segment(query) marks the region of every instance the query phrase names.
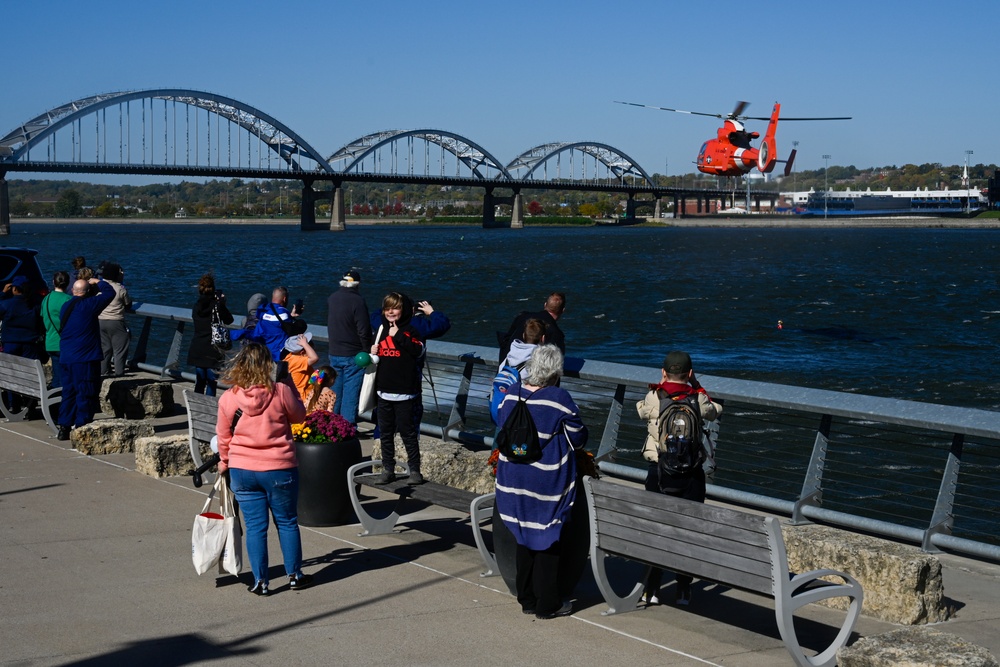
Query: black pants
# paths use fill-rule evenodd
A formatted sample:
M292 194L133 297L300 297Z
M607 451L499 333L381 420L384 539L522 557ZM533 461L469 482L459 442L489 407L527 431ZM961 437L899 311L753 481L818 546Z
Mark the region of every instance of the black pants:
M698 468L688 480L679 480L677 491L665 492L660 490L658 470L658 463L649 463L648 473L645 482L645 490L703 503L706 497L706 479L703 469ZM645 592L655 594L661 585L663 570L659 568L652 568L645 584ZM688 587L694 579L687 575L679 574L675 576L678 586Z
M534 610L536 614L546 615L554 613L563 605L559 594L558 579L561 547L558 541L544 551L534 551L518 543L516 551L516 585L517 599L523 610Z
M388 470L390 465L395 466L395 445L394 440L397 429L400 434L405 448L411 473L420 471L420 461L419 438L413 416L414 408L420 397L403 401L388 401L378 396L377 409L377 416L380 433L381 453L383 463Z

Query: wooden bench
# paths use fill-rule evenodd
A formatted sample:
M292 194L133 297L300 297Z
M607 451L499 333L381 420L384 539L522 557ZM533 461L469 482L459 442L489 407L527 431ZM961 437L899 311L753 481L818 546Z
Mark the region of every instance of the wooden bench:
M24 358L0 352L0 389L37 399L40 401L43 417L54 433L58 433L58 426L53 416L53 409L57 412L61 399L61 388L48 389L44 368L40 360ZM23 405L20 410L14 411L12 406L7 405L6 398L0 397L0 410L7 421L20 421L26 418L31 405Z
M196 470L200 469L204 463L201 454L202 446L209 444L216 433L216 426L218 411L218 397L208 396L185 389L183 395L188 416L189 445L192 459ZM208 476L205 481L214 482L214 477Z
M392 533L400 517L399 509L405 500L411 499L469 514L476 544L487 570L482 576L492 576L499 573L495 558L486 546L481 530L482 521L491 517L494 493L479 496L475 493L431 482L412 486L407 483L409 468L405 461L396 464L405 469L399 479L388 484L376 484L380 475L361 472L376 466L381 466L381 461L376 459L362 462L351 466L347 473L349 493L353 508L363 529L358 536L387 534ZM389 514L381 518L371 515L361 502L359 494L361 486L367 486L397 495L396 504Z
M802 667L826 667L836 664L836 652L849 638L862 608L863 594L861 585L850 575L833 570L821 570L795 575L789 574L784 543L778 519L653 493L637 488L587 477L584 482L591 509L591 563L598 586L610 608L603 614L614 614L636 610L643 591L643 581L639 581L630 593L623 597L616 594L609 583L605 562L606 556L616 556L771 597L775 600L775 614L780 636L796 664ZM844 624L829 647L812 657L806 656L798 641L793 623L795 611L806 604L834 597L846 597L851 600ZM845 583L830 583L820 577L840 578Z

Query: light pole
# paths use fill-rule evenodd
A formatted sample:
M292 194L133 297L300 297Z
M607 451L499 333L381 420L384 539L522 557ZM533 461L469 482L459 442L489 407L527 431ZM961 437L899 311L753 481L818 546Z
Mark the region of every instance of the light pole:
M794 170L794 163L793 166L793 211L795 207L795 201L797 193L797 176ZM797 152L797 146L799 145L799 141L793 141L793 152Z
M827 219L829 190L828 187L828 162L832 155L826 154L822 155L822 157L825 161L824 178L825 183L824 190L824 219Z
M965 150L966 157L965 164L965 170L966 202L966 213L968 214L971 208L971 181L968 176L969 157L973 154L973 150Z

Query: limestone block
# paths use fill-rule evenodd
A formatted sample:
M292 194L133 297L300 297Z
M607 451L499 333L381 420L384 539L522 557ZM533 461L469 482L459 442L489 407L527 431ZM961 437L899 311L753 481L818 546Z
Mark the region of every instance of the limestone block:
M480 494L492 493L495 489L495 481L491 474L487 462L490 452L486 450L477 451L468 449L465 445L423 437L420 444L421 456L421 474L429 481ZM398 436L395 445L396 461L407 462L407 455ZM374 441L372 445L372 458L381 459L380 442Z
M152 424L145 422L139 422L122 419L108 419L96 421L71 430L71 441L75 450L88 455L129 453L134 451L135 442L138 438L151 436L155 433Z
M101 411L108 415L113 415L117 418L140 419L150 419L172 414L174 409L173 385L169 382L163 382L139 378L111 378L104 381L99 395Z
M189 435L182 435L141 437L135 441L136 471L154 477L180 476L192 474L195 468L190 452L189 441ZM203 462L213 454L208 444L203 444L201 448L201 455Z
M830 527L815 525L785 526L783 531L788 557L789 568L793 573L829 568L848 573L860 582L864 590L863 614L898 624L911 625L946 621L950 610L943 602L944 591L941 564L936 556L922 552L918 548ZM847 610L847 598L833 598L822 602L828 606Z
M862 638L851 646L840 649L837 655L837 664L841 667L999 667L996 659L987 649L971 643L955 635L922 628L904 628L883 634Z

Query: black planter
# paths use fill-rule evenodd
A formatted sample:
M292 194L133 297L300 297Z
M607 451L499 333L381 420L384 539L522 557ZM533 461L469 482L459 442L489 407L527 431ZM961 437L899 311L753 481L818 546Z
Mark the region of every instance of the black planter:
M296 453L299 465L298 523L303 526L320 527L343 525L353 521L354 517L348 491L347 472L349 467L360 462L362 458L360 440L355 438L337 443L296 443Z

